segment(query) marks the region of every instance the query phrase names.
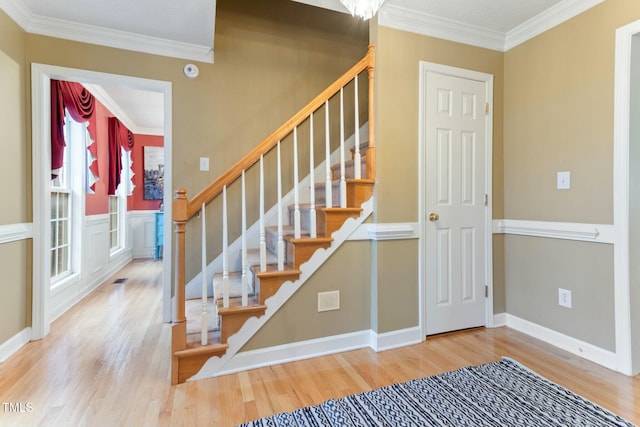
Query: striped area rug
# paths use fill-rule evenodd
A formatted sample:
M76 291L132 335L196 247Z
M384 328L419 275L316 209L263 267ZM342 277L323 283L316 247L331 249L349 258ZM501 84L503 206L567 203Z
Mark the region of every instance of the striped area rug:
M499 361L479 366L463 368L452 372L389 386L339 399L329 400L317 406L307 407L242 424L243 427L265 426L278 427L289 427L416 426L470 426L475 427L490 426L494 427L515 426L634 426L627 421L564 388L545 379L513 360L505 358Z

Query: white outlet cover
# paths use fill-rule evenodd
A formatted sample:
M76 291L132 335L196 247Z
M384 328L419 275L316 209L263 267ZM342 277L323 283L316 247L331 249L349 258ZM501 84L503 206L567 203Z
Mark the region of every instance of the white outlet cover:
M200 171L209 171L209 158L207 157L201 157L200 160Z
M557 189L564 189L562 190L570 189L570 173L569 171L565 171L563 172L558 172L557 175Z
M568 290L560 288L558 290L558 304L563 307L570 308L572 308L572 299L571 290Z

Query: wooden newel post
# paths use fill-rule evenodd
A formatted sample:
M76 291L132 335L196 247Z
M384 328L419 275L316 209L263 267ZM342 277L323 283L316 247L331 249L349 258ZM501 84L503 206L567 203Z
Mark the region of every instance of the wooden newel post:
M368 148L366 152L366 167L367 171L366 178L374 181L376 177L376 166L375 115L375 104L374 100L375 86L374 72L375 66L375 49L373 45L369 45L368 50L369 63L367 67L368 77L368 129L369 137Z
M181 323L186 321L185 311L185 226L188 219L188 202L185 189L179 189L176 194L173 204L173 218L175 226L176 244L175 270L176 274L174 293L175 306L173 323Z

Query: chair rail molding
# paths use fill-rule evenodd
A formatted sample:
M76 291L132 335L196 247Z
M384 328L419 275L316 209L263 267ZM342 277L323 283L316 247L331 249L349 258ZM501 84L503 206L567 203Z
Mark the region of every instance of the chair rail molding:
M33 238L33 223L18 223L14 224L0 225L0 244L10 243L11 242Z
M614 226L611 224L599 224L556 222L521 220L499 219L493 221L493 234L507 234L527 236L581 241L610 244L614 244Z

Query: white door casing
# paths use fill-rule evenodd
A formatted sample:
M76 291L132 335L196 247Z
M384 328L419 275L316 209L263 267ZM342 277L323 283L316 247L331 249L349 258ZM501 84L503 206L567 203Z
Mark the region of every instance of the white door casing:
M492 326L491 243L490 177L491 173L491 121L490 106L493 76L434 64L421 63L420 115L421 175L422 272L424 301L423 328L426 335L484 325Z

